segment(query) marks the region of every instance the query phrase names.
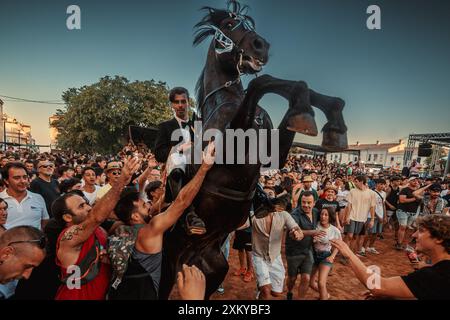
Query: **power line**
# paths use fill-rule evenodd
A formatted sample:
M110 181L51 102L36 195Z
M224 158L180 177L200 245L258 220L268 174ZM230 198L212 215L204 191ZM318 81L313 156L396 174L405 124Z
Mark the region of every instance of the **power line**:
M52 104L59 105L64 104L66 103L60 100L36 100L21 98L14 97L0 94L0 97L3 97L9 99L14 99L9 101L10 102L22 102L35 103L48 104ZM8 101L9 100L5 100L6 101Z

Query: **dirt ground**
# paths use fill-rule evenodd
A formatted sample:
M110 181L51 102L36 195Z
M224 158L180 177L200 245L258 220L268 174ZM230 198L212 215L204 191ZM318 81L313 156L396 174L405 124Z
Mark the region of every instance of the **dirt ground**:
M384 234L384 240L377 240L375 246L381 254L379 255L368 254L366 258L361 259L367 266L372 265L378 266L381 270L381 276L387 276L404 275L414 271L404 251L397 251L393 248L394 242L393 237L393 233L387 230ZM332 300L362 300L367 290L356 278L351 268L342 264L338 255L333 268L328 279L328 290ZM232 273L239 268L239 264L238 255L236 250L230 249L230 253L229 262L230 268L223 284L225 290L224 294L220 294L216 293L211 296L211 300L254 300L256 293L256 280L248 283L243 281L241 277L235 276ZM306 299L314 300L319 298L318 293L310 289ZM175 288L170 299L180 299ZM294 300L296 297L299 280L298 278L294 292ZM283 246L282 255L286 270L287 270ZM285 294L286 292L286 278L285 280Z

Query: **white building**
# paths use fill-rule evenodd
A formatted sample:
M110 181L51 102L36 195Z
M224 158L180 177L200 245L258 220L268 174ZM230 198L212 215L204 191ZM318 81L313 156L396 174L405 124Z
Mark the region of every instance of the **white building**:
M381 143L378 141L374 144L361 144L358 142L353 145L349 145L348 150L352 152L348 152L329 153L326 157L329 162L336 162L344 164L351 162L361 161L362 163L375 164L381 164L385 167L400 169L403 169L403 159L406 146L406 142L402 139L394 143ZM416 147L413 154L413 159L417 159L421 163L421 159L417 157L418 151Z
M31 130L31 126L27 124L20 122L16 118L8 116L7 114L3 112L3 102L4 101L0 100L0 105L1 121L0 128L1 126L0 135L0 141L3 149L5 143L10 144L21 145L25 145L29 146L35 144L35 141L32 137Z

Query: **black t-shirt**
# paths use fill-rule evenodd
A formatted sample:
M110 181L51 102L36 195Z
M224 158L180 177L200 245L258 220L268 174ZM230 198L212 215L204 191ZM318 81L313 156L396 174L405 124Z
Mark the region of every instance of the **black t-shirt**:
M339 204L339 202L335 201L329 201L325 199L320 199L316 202L315 207L319 210L319 214L323 208L331 207L334 208L335 212L338 213L340 209Z
M286 233L285 248L285 252L286 256L296 256L301 255L308 254L312 248L313 242L313 236L305 236L302 240L298 241L294 240L290 237L289 233ZM292 217L299 226L301 230L315 230L320 219L320 215L317 209L313 208L312 215L312 222L309 218L303 211L301 208L296 208L291 214Z
M450 260L444 260L430 267L426 267L402 277L402 279L416 298L420 300L450 300Z
M416 200L415 202L407 203L398 203L398 209L399 209L405 212L416 213L420 202ZM406 195L406 198L409 199L414 198L413 193L414 190L408 187L406 187L400 191L399 196L404 195Z
M51 206L54 200L60 196L60 192L57 180L52 179L50 182L45 181L39 177L31 182L30 187L30 191L39 194L44 198L49 216L52 218L53 216L51 212Z
M399 192L399 188L395 189L391 187L391 192L387 195L386 199L389 203L397 208L398 206ZM387 205L387 209L390 210L390 209Z

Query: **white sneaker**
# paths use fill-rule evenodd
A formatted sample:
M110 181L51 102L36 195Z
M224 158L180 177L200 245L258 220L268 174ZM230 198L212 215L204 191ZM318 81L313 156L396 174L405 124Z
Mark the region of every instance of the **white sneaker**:
M381 254L373 247L371 248L367 248L367 252L374 254L378 254L376 255Z

